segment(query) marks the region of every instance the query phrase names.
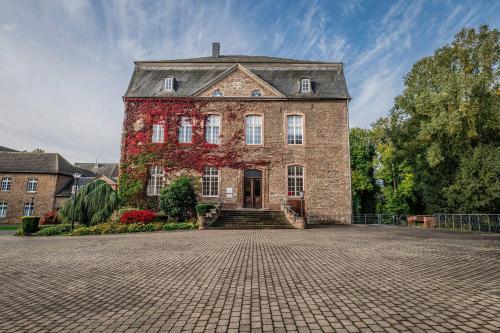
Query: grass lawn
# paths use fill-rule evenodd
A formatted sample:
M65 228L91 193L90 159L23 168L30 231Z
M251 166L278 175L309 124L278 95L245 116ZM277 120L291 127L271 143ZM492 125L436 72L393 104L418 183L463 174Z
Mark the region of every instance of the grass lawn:
M19 225L0 225L0 230L15 230L19 229Z

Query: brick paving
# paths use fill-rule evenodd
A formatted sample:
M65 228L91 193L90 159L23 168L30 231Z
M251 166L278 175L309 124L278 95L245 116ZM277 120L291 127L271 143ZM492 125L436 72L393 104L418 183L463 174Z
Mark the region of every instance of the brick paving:
M144 331L245 332L297 331L302 332L499 332L500 234L473 234L387 227L353 226L334 226L307 230L218 230L77 237L22 238L7 236L0 237L0 331L51 331L92 332L97 331L140 332Z

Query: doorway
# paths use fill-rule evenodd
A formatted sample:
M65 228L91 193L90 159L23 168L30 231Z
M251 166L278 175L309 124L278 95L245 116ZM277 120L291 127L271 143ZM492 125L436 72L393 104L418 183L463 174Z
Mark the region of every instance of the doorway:
M243 189L244 197L244 208L255 208L257 209L262 208L262 171L253 169L244 171L244 191Z

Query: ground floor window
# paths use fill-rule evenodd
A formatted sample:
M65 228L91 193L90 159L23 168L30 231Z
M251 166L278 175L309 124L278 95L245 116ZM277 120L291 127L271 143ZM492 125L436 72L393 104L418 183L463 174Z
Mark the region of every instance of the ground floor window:
M219 194L219 170L215 168L212 167L208 167L204 169L202 180L202 195L204 196L208 196L217 197Z
M4 202L0 202L0 218L5 218L7 214L7 210L8 206L7 203Z
M24 206L24 213L23 211L24 216L33 216L34 208L34 203L25 203Z
M304 184L303 167L301 166L289 166L288 169L288 196L291 197L299 197L299 193L304 190Z
M160 191L164 184L164 172L162 167L160 166L151 166L149 171L149 175L147 187L147 195L152 196L156 196L160 194Z

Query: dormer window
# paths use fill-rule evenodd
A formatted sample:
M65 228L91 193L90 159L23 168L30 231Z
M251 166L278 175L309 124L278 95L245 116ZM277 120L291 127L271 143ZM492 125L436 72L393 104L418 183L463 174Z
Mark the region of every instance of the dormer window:
M174 82L174 78L172 77L168 77L170 78L165 78L164 83L164 90L167 92L172 92L173 90Z
M223 95L222 91L218 89L217 89L213 91L212 94L213 97L222 97Z
M302 93L306 93L311 92L311 83L310 79L302 79L301 82L301 91Z
M262 95L260 90L253 90L251 93L251 97L261 97Z

